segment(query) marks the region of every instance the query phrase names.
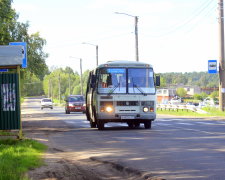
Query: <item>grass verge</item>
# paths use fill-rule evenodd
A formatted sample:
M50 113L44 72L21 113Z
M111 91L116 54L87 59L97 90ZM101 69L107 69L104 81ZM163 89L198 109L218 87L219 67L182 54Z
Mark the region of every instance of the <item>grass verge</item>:
M27 180L29 179L25 174L28 170L39 167L44 164L44 162L42 158L43 152L48 148L45 145L33 140L28 140L30 139L19 141L21 140L8 139L4 139L6 140L0 140L0 180Z

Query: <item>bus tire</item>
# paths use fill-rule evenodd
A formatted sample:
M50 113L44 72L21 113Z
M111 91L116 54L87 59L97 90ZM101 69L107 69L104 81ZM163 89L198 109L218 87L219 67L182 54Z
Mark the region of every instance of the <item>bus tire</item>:
M151 127L152 121L147 121L149 122L145 122L144 125L145 129L151 129Z
M134 128L134 124L131 122L127 122L129 128Z
M96 128L96 124L97 125L95 121L94 123L91 119L90 122L90 127L92 128Z
M134 125L135 128L139 128L140 127L140 123L139 122L135 122Z
M88 121L91 121L89 110L87 108L86 113L86 117Z
M100 120L98 120L97 124L98 130L103 130L104 128L104 122Z

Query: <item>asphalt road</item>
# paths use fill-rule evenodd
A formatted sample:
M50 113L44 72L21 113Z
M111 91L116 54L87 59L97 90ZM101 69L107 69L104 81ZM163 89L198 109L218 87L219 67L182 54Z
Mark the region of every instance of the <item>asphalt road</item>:
M86 119L85 115L81 113L77 113L65 114L64 107L56 107L52 110L48 109L41 110L38 100L33 100L25 106L23 111L40 114L38 116L46 115L54 117L57 121L61 121L70 127L70 131L63 132L53 135L51 139L57 147L65 149L83 158L90 158L96 161L112 162L128 168L134 169L153 176L168 179L174 179L213 180L225 180L225 120L218 119L214 118L213 120L207 119L184 118L159 115L152 125L152 129L144 129L143 125L136 129L129 129L127 124L111 123L107 124L104 131L100 131L95 128L90 128L89 123Z

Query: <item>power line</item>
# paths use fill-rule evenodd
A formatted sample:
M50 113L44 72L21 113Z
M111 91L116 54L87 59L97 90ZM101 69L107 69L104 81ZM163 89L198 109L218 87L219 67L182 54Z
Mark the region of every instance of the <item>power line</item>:
M161 37L169 35L176 32L181 29L188 26L202 14L209 9L209 6L215 1L213 0L207 0L209 1L205 2L200 6L202 8L198 8L198 10L193 13L193 15L180 23L178 23L172 26L173 27L169 29L171 30L166 30L168 31L164 33L159 35L147 35L145 36L157 37ZM215 7L211 8L210 9L210 10L214 8Z

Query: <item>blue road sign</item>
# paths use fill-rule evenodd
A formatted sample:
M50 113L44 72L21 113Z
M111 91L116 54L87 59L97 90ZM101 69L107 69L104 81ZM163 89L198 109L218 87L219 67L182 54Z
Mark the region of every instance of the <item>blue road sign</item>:
M22 59L23 64L22 62L22 68L27 68L27 43L25 42L10 42L9 45L18 45L23 46L24 56L23 61Z
M8 69L0 69L0 72L8 72Z
M217 72L217 60L208 60L208 73L211 74L216 74Z

